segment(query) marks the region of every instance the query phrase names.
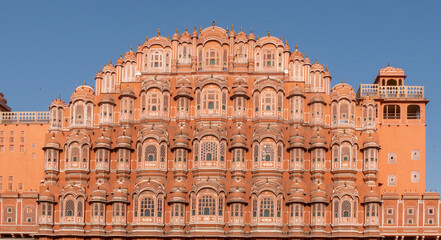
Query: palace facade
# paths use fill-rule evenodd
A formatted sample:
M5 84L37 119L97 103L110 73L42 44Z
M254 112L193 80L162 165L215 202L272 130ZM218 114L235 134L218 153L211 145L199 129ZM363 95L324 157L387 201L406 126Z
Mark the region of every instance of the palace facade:
M218 27L210 27L180 34L176 32L171 39L158 35L142 42L96 74L94 87L83 85L76 87L68 102L57 98L50 105L42 156L36 160L44 166L32 170L41 172L43 179L35 179L40 191L19 192L9 189L1 194L1 234L16 236L28 236L41 239L170 238L358 238L407 238L438 239L440 232L440 197L438 193L425 191L425 106L428 102L424 95L424 87L405 85L406 75L402 69L388 66L380 70L372 84L361 84L357 92L349 85L342 82L331 87L331 73L317 60L313 62L296 48L291 52L288 43L270 35L261 37ZM5 116L1 122L4 129L21 126Z

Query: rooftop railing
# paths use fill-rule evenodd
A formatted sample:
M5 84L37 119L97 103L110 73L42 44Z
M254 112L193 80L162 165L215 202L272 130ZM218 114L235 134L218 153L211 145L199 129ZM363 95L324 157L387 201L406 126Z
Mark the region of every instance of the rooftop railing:
M424 86L381 86L377 84L360 84L360 87L357 93L357 98L370 96L374 97L387 98L424 98Z
M30 112L23 112L17 111L19 112L0 112L0 122L1 124L22 123L49 123L50 118L50 114L49 111L40 112L36 111Z

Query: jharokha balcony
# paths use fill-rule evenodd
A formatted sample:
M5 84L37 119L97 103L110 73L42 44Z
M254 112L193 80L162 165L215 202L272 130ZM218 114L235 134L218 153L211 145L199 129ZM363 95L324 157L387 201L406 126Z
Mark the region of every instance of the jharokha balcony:
M367 97L367 96L383 98L424 98L424 86L382 86L378 84L360 84L360 87L357 93L357 98Z

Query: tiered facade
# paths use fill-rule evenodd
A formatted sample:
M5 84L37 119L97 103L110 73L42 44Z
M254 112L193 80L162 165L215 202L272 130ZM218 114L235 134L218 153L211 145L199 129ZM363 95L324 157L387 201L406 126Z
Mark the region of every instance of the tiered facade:
M424 192L425 146L424 89L420 86L411 87L404 85L404 70L388 66L380 71L374 84L361 85L357 95L351 86L342 82L331 88L331 74L318 60L314 64L296 48L292 53L287 43L269 35L258 39L254 34L219 28L214 24L206 29L174 34L171 40L159 35L139 44L135 52L131 49L117 60L116 65L108 64L95 76L95 88L84 85L77 87L67 104L58 98L50 106L50 124L44 148L44 179L38 196L38 230L35 236L42 239L59 239L69 237L102 239L106 237L140 239L144 237L167 238L197 237L242 238L280 237L297 238L373 238L407 236L435 237L440 233L439 216L439 194ZM399 138L400 134L410 134L413 140Z

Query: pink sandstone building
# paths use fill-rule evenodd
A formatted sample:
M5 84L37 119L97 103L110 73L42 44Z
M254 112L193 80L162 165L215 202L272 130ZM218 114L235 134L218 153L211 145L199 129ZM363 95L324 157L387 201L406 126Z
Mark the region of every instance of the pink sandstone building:
M170 39L159 35L145 40L96 74L94 87L84 85L76 87L68 101L54 99L46 113L1 112L0 143L0 185L0 237L17 237L45 239L162 239L205 238L260 239L264 238L309 239L341 238L352 239L438 239L441 233L439 193L425 191L425 106L428 102L424 95L424 87L405 85L406 75L402 69L388 66L380 70L372 84L361 84L357 92L349 85L342 82L331 86L331 73L318 60L313 62L296 48L292 52L288 43L270 35L260 38L251 33L218 27L214 25L210 27L174 35ZM10 168L19 161L23 161L18 167Z

